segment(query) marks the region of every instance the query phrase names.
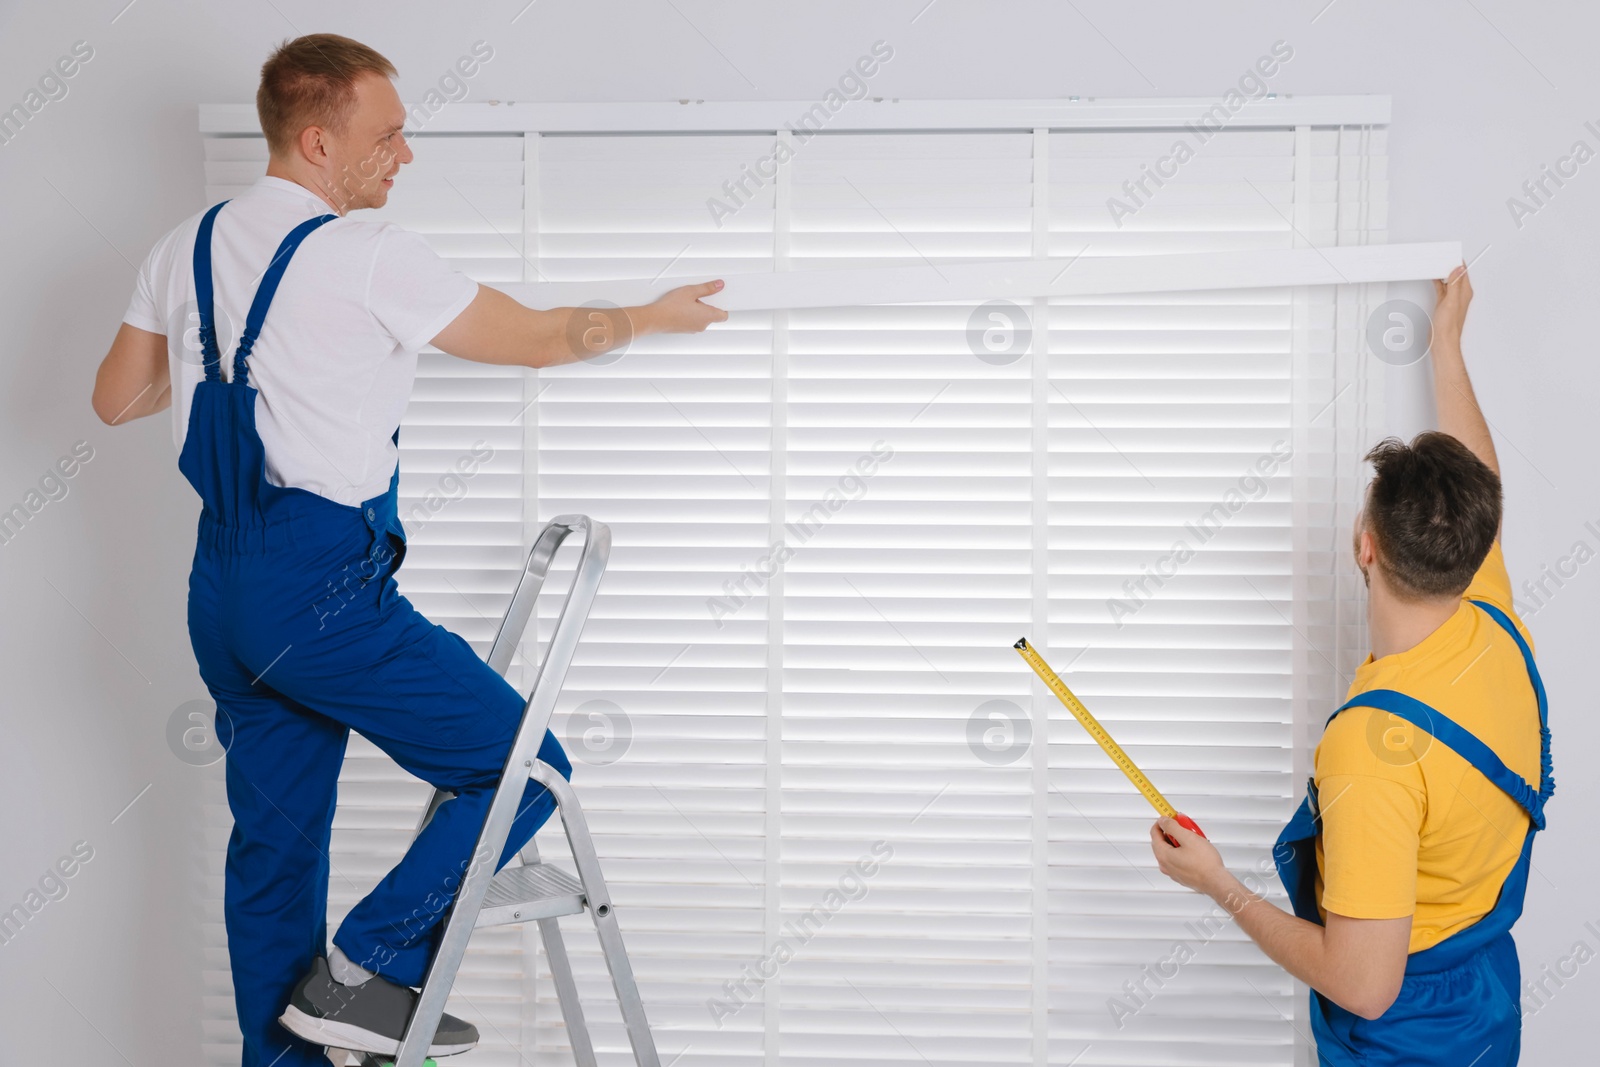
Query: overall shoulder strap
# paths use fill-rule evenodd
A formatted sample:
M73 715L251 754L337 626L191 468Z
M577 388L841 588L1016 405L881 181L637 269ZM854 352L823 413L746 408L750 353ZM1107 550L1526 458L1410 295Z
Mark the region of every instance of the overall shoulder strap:
M223 201L210 208L201 219L193 250L193 264L194 284L199 321L199 337L206 380L219 381L221 355L218 349L214 324L213 285L211 258L212 235L216 216L227 201Z
M309 219L296 226L282 241L258 284L236 352L234 363L234 383L242 385L247 384L248 376L246 361L256 341L276 291L290 260L301 243L309 234L324 224L339 217L331 213Z
M1387 689L1368 690L1353 697L1333 712L1328 721L1350 707L1374 707L1405 720L1453 750L1521 806L1539 830L1545 827L1544 805L1554 790L1551 766L1546 696L1528 646L1503 612L1484 602L1473 600L1474 604L1482 608L1515 638L1523 654L1538 701L1541 726L1541 783L1537 790L1518 774L1507 767L1497 754L1473 734L1433 707L1404 693Z
M1485 600L1471 599L1471 603L1484 611L1513 638L1522 654L1536 698L1540 723L1541 747L1541 778L1538 792L1541 806L1553 793L1555 788L1551 749L1551 737L1548 725L1548 704L1546 691L1529 645L1513 622L1502 609Z
M1547 697L1529 645L1511 619L1498 607L1488 601L1473 599L1469 601L1490 616L1493 620L1513 638L1521 653L1537 698L1541 727L1547 727Z
M1506 766L1494 752L1473 734L1434 708L1406 694L1394 690L1376 689L1361 693L1336 710L1335 715L1350 707L1373 707L1405 720L1453 750L1521 806L1540 829L1544 827L1543 807L1545 798L1520 776Z

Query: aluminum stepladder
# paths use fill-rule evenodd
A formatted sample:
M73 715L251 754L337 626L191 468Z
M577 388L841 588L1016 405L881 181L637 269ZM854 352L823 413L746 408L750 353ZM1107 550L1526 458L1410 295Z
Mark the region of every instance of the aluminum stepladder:
M585 817L568 781L536 757L610 555L610 528L583 515L568 514L549 521L536 540L488 656L488 664L503 676L524 632L557 550L571 533L585 534L581 555L500 780L437 949L420 990L419 1000L393 1062L396 1067L422 1067L474 928L537 921L577 1067L596 1067L595 1054L557 917L590 910L637 1067L661 1067ZM502 853L528 777L542 783L553 795L579 876L541 862L532 839L498 875L492 870L495 859ZM418 833L451 793L436 789L418 824ZM368 1055L362 1063L388 1063L389 1057Z

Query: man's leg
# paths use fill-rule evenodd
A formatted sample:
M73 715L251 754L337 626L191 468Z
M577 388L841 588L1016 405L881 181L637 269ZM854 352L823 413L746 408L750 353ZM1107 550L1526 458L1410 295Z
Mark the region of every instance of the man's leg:
M523 714L525 699L455 634L430 622L401 597L379 611L374 580L331 620L321 640L300 640L272 666L269 678L277 688L320 713L361 732L410 774L457 795L443 804L395 867L352 909L334 936L334 943L357 965L402 985L421 985L442 931L442 923L468 864ZM503 867L555 810L544 786L528 780L513 827L494 869ZM547 730L538 757L568 777L572 769L559 743Z
M335 806L337 780L349 733L342 725L307 711L241 675L242 686L212 687L217 704L217 737L226 750L226 791L235 823L228 845L225 872L224 915L239 1024L244 1040L242 1067L326 1067L325 1051L287 1032L277 1021L295 983L325 950L330 828Z
M510 744L509 740L496 752L489 753L494 770L468 785L446 786L458 794L442 804L399 863L349 912L332 939L351 961L402 985L420 986L443 932L444 921L470 863ZM494 868L497 872L519 851L555 810L549 791L530 779L522 794L513 826ZM568 777L571 767L554 737L547 732L538 757ZM409 760L414 775L426 769Z

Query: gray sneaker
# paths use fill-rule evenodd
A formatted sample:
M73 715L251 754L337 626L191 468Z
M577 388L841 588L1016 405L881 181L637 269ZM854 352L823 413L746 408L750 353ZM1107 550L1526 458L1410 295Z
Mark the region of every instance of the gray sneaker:
M289 1005L279 1021L284 1028L313 1044L359 1052L396 1055L400 1042L420 995L415 990L388 981L379 974L358 986L347 986L333 980L325 956L315 958L311 971L295 986ZM448 1056L471 1050L479 1040L479 1032L471 1023L444 1013L428 1051L430 1056Z

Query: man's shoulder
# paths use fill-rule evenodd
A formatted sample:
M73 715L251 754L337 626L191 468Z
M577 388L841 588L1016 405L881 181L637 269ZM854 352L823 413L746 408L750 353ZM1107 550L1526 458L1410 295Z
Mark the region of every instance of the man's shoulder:
M391 233L409 233L397 222L387 219L364 217L358 214L340 216L330 221L324 226L328 233L337 233L351 238L374 240L379 239Z
M192 253L195 237L207 207L188 216L160 236L152 245L145 261L146 269L153 269L181 256L187 259Z
M423 236L390 219L364 218L359 215L346 215L330 221L319 228L328 247L336 248L340 256L347 264L356 261L370 264L381 255L388 259L397 256L433 255L431 247Z
M222 229L247 214L256 227L267 225L282 229L284 236L300 222L317 216L304 210L285 212L282 202L244 195L219 202L224 206L218 217L218 228ZM399 223L390 219L364 217L365 212L340 216L329 207L325 213L336 216L318 229L329 236L337 235L342 241L378 243L391 234L413 234ZM152 249L178 247L191 250L202 219L219 204L212 204L189 215L163 234Z
M1520 733L1527 720L1509 713L1514 708L1534 714L1533 696L1522 657L1512 637L1477 608L1463 603L1459 612L1415 649L1393 663L1361 676L1362 691L1349 694L1351 705L1328 724L1318 749L1318 767L1418 783L1438 772L1463 773L1468 764L1447 745L1439 746L1455 758L1425 759L1437 743L1428 724L1440 714L1508 757L1536 735ZM1374 690L1393 690L1423 704L1421 727L1363 697Z
M1315 769L1318 780L1328 776L1355 776L1384 780L1415 790L1422 789L1422 779L1417 764L1415 732L1402 720L1398 720L1382 709L1357 703L1335 716L1328 724L1317 747L1315 758Z

